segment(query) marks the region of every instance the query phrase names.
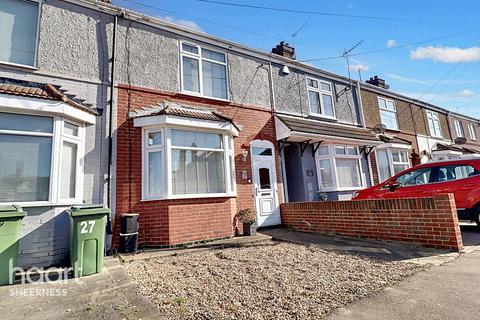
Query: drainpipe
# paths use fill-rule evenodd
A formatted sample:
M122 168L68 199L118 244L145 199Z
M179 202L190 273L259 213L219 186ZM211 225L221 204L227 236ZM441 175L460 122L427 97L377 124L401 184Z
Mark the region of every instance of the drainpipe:
M451 111L448 111L447 116L447 120L449 136L451 141L452 145L455 144L455 139L453 139L452 129L451 116Z
M113 146L113 122L114 100L114 85L115 65L116 43L116 39L118 19L117 14L114 17L113 31L112 46L111 69L110 80L111 78L110 91L109 130L108 143L108 169L107 192L107 205L110 209L111 203L111 183L112 168Z

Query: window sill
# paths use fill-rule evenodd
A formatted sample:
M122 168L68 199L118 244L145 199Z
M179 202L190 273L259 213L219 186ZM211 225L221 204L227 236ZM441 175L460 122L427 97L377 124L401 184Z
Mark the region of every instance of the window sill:
M333 122L337 122L338 120L337 118L323 115L321 114L314 113L310 113L309 116L309 117L318 119L327 120Z
M194 199L215 198L236 198L238 194L228 194L224 193L226 194L212 194L192 195L173 195L168 197L158 198L144 198L140 200L141 202L162 201L174 200L185 199L183 200L190 199Z
M6 202L0 203L0 206L6 205L10 205L15 204L21 206L22 208L31 207L68 207L76 205L83 205L85 204L81 201L77 201L73 200L72 201L64 202L58 202L54 203L46 201L30 202Z
M183 90L178 93L185 96L186 96L209 100L216 101L220 102L231 103L230 99L227 98L227 99L212 97L203 95L199 93L187 91L183 91Z
M362 190L366 187L351 187L353 188L349 188L331 189L326 189L321 191L319 190L318 189L317 194L323 192L344 192L355 191Z
M10 69L23 70L34 71L38 70L38 68L34 66L19 64L5 62L1 62L0 60L0 67L5 67Z
M400 133L403 132L399 129L396 129L386 128L386 132L387 131L395 133Z

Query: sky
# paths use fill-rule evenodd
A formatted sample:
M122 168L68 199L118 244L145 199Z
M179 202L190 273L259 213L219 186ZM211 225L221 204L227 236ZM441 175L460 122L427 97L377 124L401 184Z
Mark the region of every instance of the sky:
M365 80L375 75L385 79L391 90L480 119L480 20L478 16L480 1L408 0L401 1L341 0L330 1L322 0L313 1L301 0L292 1L276 0L217 0L221 2L281 9L273 10L229 5L199 0L112 0L115 4L248 46L268 51L282 40L294 46L296 50L297 60L304 61L321 69L347 76L349 68L352 78ZM362 42L350 52L350 68L345 58L341 57L344 51L353 47Z

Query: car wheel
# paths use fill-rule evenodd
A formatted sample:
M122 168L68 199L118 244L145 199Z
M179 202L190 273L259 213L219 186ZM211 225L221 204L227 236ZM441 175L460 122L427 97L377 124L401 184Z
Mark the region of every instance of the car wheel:
M480 206L478 206L474 209L473 218L474 216L474 221L476 222L477 226L479 226L480 228Z

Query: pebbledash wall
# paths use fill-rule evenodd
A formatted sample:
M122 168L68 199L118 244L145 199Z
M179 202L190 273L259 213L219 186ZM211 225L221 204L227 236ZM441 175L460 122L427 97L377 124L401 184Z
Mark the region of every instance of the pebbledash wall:
M39 21L38 44L35 67L13 65L0 62L0 77L32 82L53 84L97 108L103 114L96 119L96 123L85 127L85 146L83 162L83 195L82 202L92 204L107 203L107 182L106 175L108 171L108 110L109 66L108 59L111 53L111 47L106 39L111 38L113 18L91 9L58 0L41 1ZM82 203L67 203L31 204L23 208L29 214L22 221L18 265L25 268L33 266L40 267L68 264L69 244L69 216L66 210L72 205L81 205Z
M120 216L125 213L139 213L139 244L145 247L158 247L192 243L192 242L232 237L237 232L241 232L241 225L236 223L234 217L238 210L245 208L255 208L253 193L250 153L244 163L241 151L249 148L250 141L258 139L275 142L275 130L271 109L242 105L231 102L222 102L204 98L197 98L177 93L168 93L151 89L120 85L118 89L118 113L116 179L116 210L114 246L118 246ZM235 164L236 173L237 195L230 197L142 201L141 187L142 163L141 128L133 127L133 120L128 118L128 112L135 109L162 102L167 99L194 106L213 108L222 114L233 119L235 123L241 126L239 137L234 138ZM248 180L242 179L242 169L247 169ZM279 181L279 167L277 162L277 180ZM275 147L276 158L278 158L277 151ZM280 188L278 194L281 199Z
M349 201L333 202L285 203L281 205L282 224L287 227L306 232L342 235L392 241L415 243L422 246L459 251L463 250L463 245L453 194L446 194L428 198Z

